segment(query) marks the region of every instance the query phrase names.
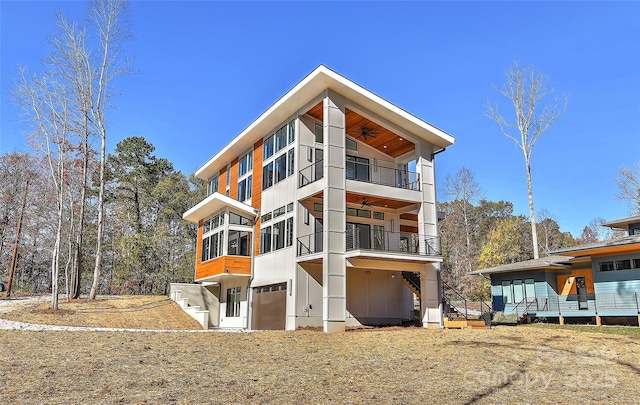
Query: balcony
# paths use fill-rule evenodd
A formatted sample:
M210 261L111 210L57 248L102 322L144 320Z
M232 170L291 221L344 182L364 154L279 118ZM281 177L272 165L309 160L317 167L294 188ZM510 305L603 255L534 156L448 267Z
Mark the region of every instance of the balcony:
M420 191L420 178L419 173L375 164L372 165L364 162L348 159L346 162L346 179L410 190L416 191ZM299 171L299 188L301 188L323 178L323 161L318 161L306 167Z
M400 232L393 232L374 229L370 230L366 230L355 228L346 231L346 251L367 250L381 252L405 254L423 256L441 256L441 251L440 238L436 236L421 235L416 233Z
M375 229L368 231L356 228L352 229L346 231L346 243L345 252L366 250L375 252L421 256L441 256L441 251L440 238L436 236L429 236L413 233L384 231ZM297 257L323 252L323 231L303 236L297 238Z

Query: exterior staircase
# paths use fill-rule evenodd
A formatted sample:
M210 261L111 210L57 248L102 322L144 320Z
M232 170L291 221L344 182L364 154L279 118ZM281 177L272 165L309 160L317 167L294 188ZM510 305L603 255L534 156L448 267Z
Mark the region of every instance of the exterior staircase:
M444 316L444 328L471 329L489 329L491 326L492 312L491 307L482 301L470 301L446 283L442 281L442 299Z
M409 288L419 299L420 297L420 273L407 271L402 271L402 280L403 284Z
M170 295L170 299L178 303L179 306L189 315L201 324L204 330L208 330L209 314L209 310L200 310L200 306L190 306L188 302L190 298L182 298L182 290L173 290Z

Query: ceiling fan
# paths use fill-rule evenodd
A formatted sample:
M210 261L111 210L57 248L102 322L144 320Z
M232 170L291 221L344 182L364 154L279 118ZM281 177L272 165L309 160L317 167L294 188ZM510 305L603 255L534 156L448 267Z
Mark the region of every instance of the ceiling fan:
M362 137L366 141L368 137L372 138L376 138L376 134L378 133L371 128L369 128L362 126L364 127L361 127L360 135L358 135L358 137Z
M368 202L366 198L363 198L363 201L361 205L361 208L365 207L363 206L373 207L373 205L369 202Z

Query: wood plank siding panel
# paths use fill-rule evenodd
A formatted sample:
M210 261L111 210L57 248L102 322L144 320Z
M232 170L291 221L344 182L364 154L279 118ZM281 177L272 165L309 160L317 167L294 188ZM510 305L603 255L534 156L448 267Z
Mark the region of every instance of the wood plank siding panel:
M230 178L229 195L232 198L237 200L238 194L237 195L238 185L238 166L239 158L237 157L232 160L230 168L231 172Z
M230 274L239 275L251 275L251 257L229 256L222 256L204 263L200 263L197 268L195 280L198 281L210 277L223 274L228 270Z
M409 226L405 225L400 225L400 230L401 232L414 233L418 233L418 227Z
M226 193L226 174L227 168L225 167L220 170L219 174L218 183L218 192L223 195L227 194Z
M261 139L254 144L252 191L252 206L261 210L262 179L263 146L263 140ZM260 212L255 221L254 242L254 256L258 256L260 252L260 233L261 211Z
M575 277L585 277L586 286L587 290L587 294L594 294L594 287L593 272L589 269L579 269L577 270L572 270L570 274L557 275L557 281L558 285L559 295L576 295L577 291L575 281Z

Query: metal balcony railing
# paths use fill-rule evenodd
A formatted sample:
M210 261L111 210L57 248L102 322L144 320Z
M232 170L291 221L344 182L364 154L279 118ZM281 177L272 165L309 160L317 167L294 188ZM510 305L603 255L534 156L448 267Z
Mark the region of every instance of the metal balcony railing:
M369 250L382 252L399 253L427 256L437 256L441 255L440 238L436 236L426 236L413 233L399 232L389 232L374 230L367 232L363 232L359 229L346 230L346 251L361 250ZM297 256L302 256L322 252L323 250L323 232L318 232L298 237L297 240Z
M297 256L302 256L322 252L323 250L323 232L321 231L316 233L315 233L298 237L297 240Z
M345 179L365 182L373 184L382 185L409 190L420 191L420 177L418 173L400 169L378 165L372 165L360 162L346 161ZM323 178L323 161L320 160L300 170L299 174L298 189Z
M360 181L375 184L405 189L419 191L420 189L420 179L418 173L377 164L372 165L367 163L346 160L346 178L350 180Z
M378 230L374 229L367 232L357 228L346 231L346 251L359 250L368 250L388 252L412 254L426 256L437 256L441 255L441 249L440 238L436 236L430 236L404 232L394 232Z
M323 162L324 161L320 160L304 168L299 171L299 184L298 188L301 188L305 186L323 178Z
M519 308L526 308L526 312L540 311L557 312L568 312L584 310L597 311L633 311L640 314L640 292L622 292L620 293L611 293L589 294L586 298L575 295L563 295L548 297L537 297L524 303L519 303L514 307L504 312L515 312L520 315Z

